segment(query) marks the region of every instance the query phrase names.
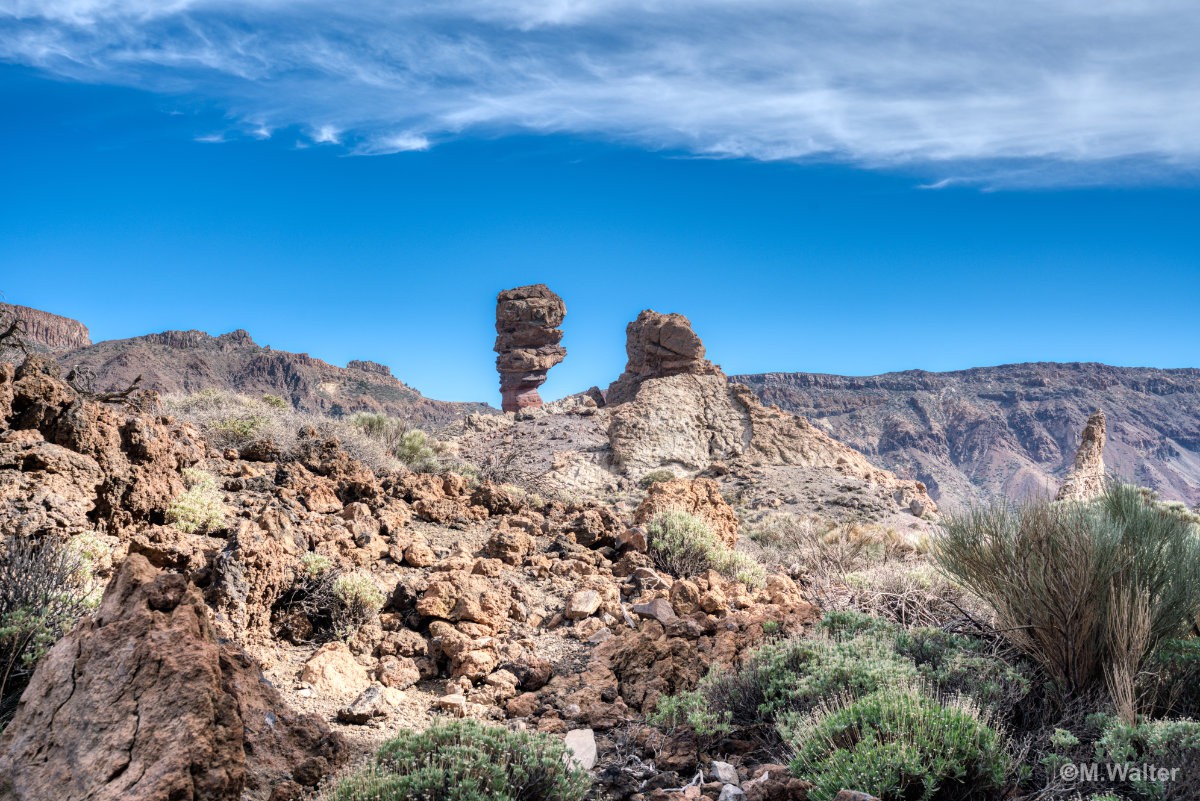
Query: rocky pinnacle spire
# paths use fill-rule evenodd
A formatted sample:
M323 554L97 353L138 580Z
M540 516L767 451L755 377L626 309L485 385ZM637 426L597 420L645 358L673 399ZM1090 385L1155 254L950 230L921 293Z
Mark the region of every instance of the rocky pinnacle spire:
M560 344L563 334L559 328L565 317L566 311L563 299L542 283L506 290L498 294L496 321L497 338L494 349L498 354L496 362L500 378L503 411L510 412L543 405L537 388L545 382L548 370L565 359L566 351Z
M1057 500L1088 500L1103 494L1105 481L1105 469L1103 454L1106 441L1106 419L1103 410L1096 410L1089 418L1084 428L1073 466L1057 492Z

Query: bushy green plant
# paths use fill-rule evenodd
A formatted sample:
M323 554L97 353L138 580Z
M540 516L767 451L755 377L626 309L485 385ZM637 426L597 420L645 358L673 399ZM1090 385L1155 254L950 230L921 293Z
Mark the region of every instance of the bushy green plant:
M701 737L712 737L726 734L731 731L732 712L730 710L714 709L705 693L701 691L687 691L662 698L647 719L650 724L664 729L671 730L687 727Z
M1036 501L1021 507L999 506L977 509L948 520L932 546L938 564L994 608L1006 637L1070 690L1079 690L1108 679L1110 685L1125 684L1123 694L1130 695L1128 684L1161 643L1188 629L1200 608L1200 541L1191 522L1147 500L1137 488L1113 483L1099 500L1090 503Z
M372 765L343 780L332 792L333 801L518 801L582 801L591 786L587 774L570 763L563 743L548 735L514 732L468 720L435 725L423 732L403 732L380 747Z
M74 548L67 542L49 538L38 539L16 536L8 539L0 550L0 730L7 723L38 662L48 649L92 608L90 571L80 549Z
M1200 715L1200 638L1188 637L1167 640L1162 643L1146 666L1147 692L1152 710L1160 714L1195 717Z
M215 477L205 471L193 468L188 468L183 471L185 491L172 500L166 510L166 522L185 533L210 533L224 529L226 510Z
M326 555L309 552L300 558L300 568L292 585L273 604L273 614L277 620L288 624L285 629L294 640L324 640L349 637L378 615L387 598L369 574L361 571L343 572ZM303 634L299 634L294 626L294 615L302 615L308 623Z
M301 556L300 560L305 576L311 578L316 578L332 568L332 560L327 556L314 552L307 552Z
M397 459L412 470L418 472L439 472L448 466L441 463L439 456L444 446L421 430L411 427L407 422L378 413L360 412L351 416L348 421L350 425L381 444Z
M675 473L668 469L660 469L648 472L641 477L638 482L639 487L643 489L647 489L654 484L670 481L676 478Z
M265 393L261 398L262 402L267 406L274 409L281 410L289 408L290 404L281 396L269 393Z
M1101 734L1094 744L1094 759L1100 763L1139 767L1147 764L1168 770L1176 769L1175 776L1168 782L1159 782L1135 772L1126 773L1123 780L1116 781L1117 788L1136 798L1151 801L1167 798L1192 799L1200 785L1200 722L1191 720L1167 719L1130 724L1110 715L1104 722Z
M900 656L912 661L925 685L931 687L941 696L968 695L977 703L1000 714L1005 714L1029 695L1032 686L1028 676L1012 664L994 653L985 643L978 639L945 632L934 628L898 629L894 636L894 650Z
M770 640L755 650L737 670L714 670L704 677L695 691L660 701L660 710L666 703L672 725L691 724L690 719L723 721L738 729L740 734L769 744L778 738L777 729L789 719L812 712L832 698L857 698L877 692L921 686L938 697L969 696L975 702L1005 717L1030 691L1030 681L1017 667L988 652L981 641L928 629L907 630L853 611L828 612L813 635L784 640Z
M899 691L894 689L867 695L820 711L795 726L790 738L797 752L790 765L793 773L814 783L808 797L814 801L831 801L843 788L854 788L888 801L943 801L998 797L1011 765L1003 738L971 704L963 702L941 703L915 690Z
M658 568L678 577L694 576L712 569L731 579L753 586L760 586L765 578L765 572L752 558L732 550L717 538L706 521L682 510L669 509L654 516L647 525L649 553Z
M228 446L235 447L245 445L258 438L267 426L267 419L261 416L249 414L220 418L212 422L209 430Z
M340 632L349 632L355 630L376 616L386 600L384 593L380 590L371 576L366 573L355 571L338 575L332 582L332 593L337 603L334 618L335 628Z

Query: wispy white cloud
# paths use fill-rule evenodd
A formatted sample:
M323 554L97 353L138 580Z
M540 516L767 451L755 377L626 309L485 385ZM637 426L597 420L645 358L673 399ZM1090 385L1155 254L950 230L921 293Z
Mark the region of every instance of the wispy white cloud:
M353 153L372 154L425 149L435 142L475 132L566 132L715 157L838 160L866 166L916 170L935 188L974 182L997 184L1113 183L1195 174L1200 166L1200 64L1194 53L1200 34L1200 6L1192 0L1051 0L1005 3L988 0L615 0L363 0L341 4L300 0L0 0L0 59L35 66L63 77L214 98L254 136L297 125L315 142L341 145Z

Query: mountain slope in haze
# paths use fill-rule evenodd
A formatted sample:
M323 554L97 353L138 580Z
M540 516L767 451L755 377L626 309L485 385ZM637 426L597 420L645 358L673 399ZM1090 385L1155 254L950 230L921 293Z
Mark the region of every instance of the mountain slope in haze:
M1200 370L1115 367L1096 363L1027 363L940 373L912 371L867 377L852 377L807 373L774 373L734 376L730 379L750 386L763 401L807 417L815 424L899 475L924 481L935 499L948 506L998 497L1019 498L1053 493L1072 462L1088 414L1100 407L1107 414L1109 430L1105 458L1110 473L1158 490L1163 497L1200 505Z

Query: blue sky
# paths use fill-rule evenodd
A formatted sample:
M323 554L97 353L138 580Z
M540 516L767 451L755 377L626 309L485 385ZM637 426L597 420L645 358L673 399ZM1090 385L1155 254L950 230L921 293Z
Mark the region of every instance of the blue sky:
M937 370L1028 360L1083 360L1150 366L1200 366L1195 307L1200 294L1200 67L1193 55L1200 15L1193 3L1049 2L997 13L987 3L905 5L873 2L722 3L465 2L355 3L349 11L293 0L246 3L110 0L0 1L0 288L8 300L78 317L99 340L173 328L248 329L259 343L329 359L374 358L432 397L497 401L491 312L498 289L544 280L567 300L566 361L552 371L543 394L550 398L609 381L622 370L624 325L642 308L685 312L728 372L800 370L863 374L914 368Z

